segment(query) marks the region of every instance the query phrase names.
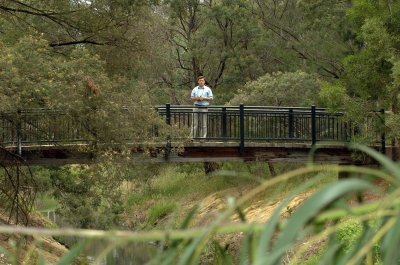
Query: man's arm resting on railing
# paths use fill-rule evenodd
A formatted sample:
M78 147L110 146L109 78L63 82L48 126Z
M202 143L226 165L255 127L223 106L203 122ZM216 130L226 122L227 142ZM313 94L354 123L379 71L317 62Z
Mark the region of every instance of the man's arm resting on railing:
M197 97L198 96L194 97L191 97L192 102L193 101L197 101L197 100L201 101L205 100L210 101L213 99L210 97L205 97L201 96Z

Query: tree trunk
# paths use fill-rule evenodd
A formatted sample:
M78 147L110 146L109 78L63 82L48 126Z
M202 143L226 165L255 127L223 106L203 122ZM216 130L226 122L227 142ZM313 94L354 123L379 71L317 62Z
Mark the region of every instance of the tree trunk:
M220 165L216 162L204 162L204 165L205 173L208 174L220 169Z
M269 169L272 177L275 177L276 176L276 172L272 163L271 162L267 162L268 164Z
M393 161L398 161L400 156L398 148L399 141L398 137L394 137L394 139L392 139L392 143L391 143L393 148L393 152L392 157ZM398 105L397 94L395 94L395 95L393 98L392 107L392 111L394 115L397 115L399 112Z

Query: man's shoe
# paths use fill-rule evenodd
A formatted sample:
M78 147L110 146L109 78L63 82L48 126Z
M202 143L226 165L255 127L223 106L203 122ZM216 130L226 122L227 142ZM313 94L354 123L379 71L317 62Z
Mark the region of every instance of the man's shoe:
M200 143L204 143L205 141L206 140L202 139L201 138Z

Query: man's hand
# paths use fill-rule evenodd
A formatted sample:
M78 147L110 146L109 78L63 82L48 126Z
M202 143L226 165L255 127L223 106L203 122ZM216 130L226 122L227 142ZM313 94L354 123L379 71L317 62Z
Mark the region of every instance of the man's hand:
M196 101L197 100L201 101L205 100L209 100L207 97L199 96L191 98Z

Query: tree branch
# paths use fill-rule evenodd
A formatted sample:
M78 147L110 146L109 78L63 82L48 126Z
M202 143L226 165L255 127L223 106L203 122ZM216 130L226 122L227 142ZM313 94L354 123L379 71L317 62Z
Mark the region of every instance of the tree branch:
M82 40L80 41L75 41L59 43L52 43L48 46L52 47L65 46L71 45L84 44L104 45L106 45L109 43L99 43L94 41L86 40Z
M4 6L0 5L0 9L1 9L8 12L24 13L38 16L42 16L49 17L55 15L59 15L59 13L52 12L50 13L39 12L35 12L24 9L15 8L11 8ZM69 12L71 13L75 12L73 11L74 12Z

